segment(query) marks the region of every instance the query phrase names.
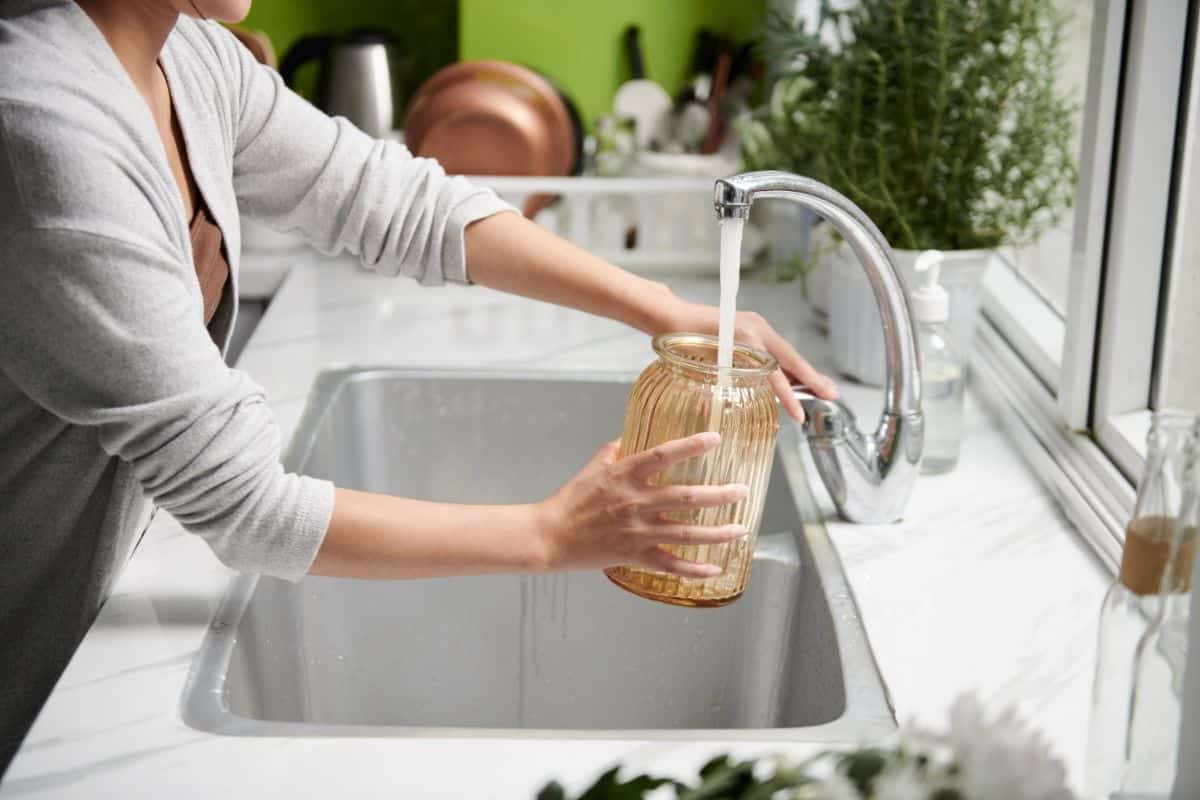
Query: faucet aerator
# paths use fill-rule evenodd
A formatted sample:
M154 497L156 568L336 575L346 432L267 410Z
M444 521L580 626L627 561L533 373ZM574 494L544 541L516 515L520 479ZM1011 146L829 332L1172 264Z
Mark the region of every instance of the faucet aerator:
M717 204L715 207L717 217L719 221L723 221L727 219L740 219L744 220L748 219L750 211L750 204L738 205L734 204L724 205Z

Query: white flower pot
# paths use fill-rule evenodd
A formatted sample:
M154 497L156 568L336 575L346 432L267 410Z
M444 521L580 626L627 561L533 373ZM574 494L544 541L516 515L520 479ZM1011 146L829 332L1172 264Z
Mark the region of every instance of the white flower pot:
M882 327L877 305L864 269L844 241L829 256L829 329L835 367L843 374L868 385L882 385L885 379L886 363ZM975 327L978 315L980 290L992 253L988 250L944 251L940 280L950 297L950 317L948 323L954 343L966 364L970 362ZM907 289L915 285L916 274L913 268L916 258L922 250L893 250L896 262Z

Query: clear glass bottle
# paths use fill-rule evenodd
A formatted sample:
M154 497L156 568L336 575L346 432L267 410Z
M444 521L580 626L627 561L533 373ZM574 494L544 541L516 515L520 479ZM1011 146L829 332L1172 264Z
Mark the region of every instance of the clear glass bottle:
M944 256L940 251L930 250L919 255L914 266L918 276L919 285L911 294L911 308L917 327L918 349L921 357L922 405L924 416L924 444L921 471L925 474L939 474L953 469L958 462L961 442L965 378L965 366L946 325L949 314L949 296L939 282L940 265Z
M633 454L674 439L709 430L717 430L723 435L719 446L705 455L676 465L651 479L657 485L746 483L750 494L737 504L671 514L680 521L704 525L743 524L750 533L734 542L714 545L665 546L679 558L722 565L723 573L708 579L686 578L634 566L615 566L604 571L611 580L637 595L677 605L720 606L736 600L747 587L757 531L761 517L779 426L778 408L768 380L778 363L767 353L737 344L734 349L732 369L717 371L717 339L711 336L683 333L658 336L652 345L659 358L642 372L630 394L621 444L621 455Z
M1130 707L1130 724L1126 748L1126 765L1122 788L1127 793L1165 795L1171 791L1176 769L1183 707L1184 673L1187 658L1192 576L1200 514L1200 419L1195 418L1191 438L1184 443L1180 457L1181 507L1173 525L1165 575L1158 592L1157 613L1135 650Z
M1086 797L1106 798L1122 789L1125 780L1135 653L1139 644L1159 613L1159 593L1169 566L1175 523L1183 510L1183 461L1185 451L1194 434L1194 415L1177 412L1155 412L1147 439L1147 455L1131 522L1128 527L1118 578L1105 595L1100 614L1096 667L1092 693L1086 771Z

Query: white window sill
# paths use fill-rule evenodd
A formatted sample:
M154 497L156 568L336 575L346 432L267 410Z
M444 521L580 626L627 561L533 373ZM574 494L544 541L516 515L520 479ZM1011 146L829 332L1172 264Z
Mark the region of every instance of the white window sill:
M1009 342L990 316L979 321L972 374L981 384L986 395L995 400L1002 414L1008 418L1014 442L1032 469L1043 477L1082 536L1109 568L1115 570L1123 544L1125 527L1133 510L1134 486L1088 433L1071 430L1061 419L1056 399L1046 384ZM1128 422L1126 435L1131 442L1139 436L1132 420Z

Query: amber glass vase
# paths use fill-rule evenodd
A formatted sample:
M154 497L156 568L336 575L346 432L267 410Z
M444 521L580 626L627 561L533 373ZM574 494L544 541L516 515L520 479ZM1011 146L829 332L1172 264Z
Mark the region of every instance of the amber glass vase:
M733 368L717 371L717 338L696 334L680 333L657 336L652 346L659 357L640 374L628 402L620 451L624 457L668 441L714 429L723 435L719 446L703 456L676 465L650 479L656 485L747 484L749 495L737 504L671 514L678 521L711 526L741 523L750 533L728 544L663 546L680 558L719 565L723 573L708 579L686 578L640 567L618 566L605 570L609 578L622 587L646 598L686 606L720 606L735 600L747 589L755 540L761 518L779 424L777 404L767 378L778 368L775 359L765 352L739 345L735 346Z

